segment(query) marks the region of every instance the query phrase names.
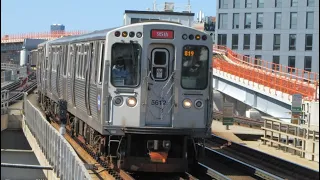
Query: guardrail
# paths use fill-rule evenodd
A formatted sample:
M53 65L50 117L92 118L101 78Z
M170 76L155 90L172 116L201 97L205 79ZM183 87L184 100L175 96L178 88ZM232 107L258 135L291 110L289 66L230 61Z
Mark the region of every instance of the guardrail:
M267 143L273 148L275 143L278 145L278 148L283 150L286 152L293 151L293 154L303 157L309 156L311 161L315 161L319 155L319 145L317 149L316 146L319 142L319 130L309 128L304 126L287 123L271 118L263 117L264 121L264 126L260 129L264 129L264 137L261 137L265 146ZM290 146L289 141L292 140L292 144ZM294 129L294 131L290 131L290 129Z
M243 78L250 81L255 82L262 86L269 87L269 93L273 89L281 92L286 93L291 95L297 93L302 94L305 100L313 100L317 99L318 93L317 89L319 86L319 73L311 72L296 68L289 67L287 66L249 57L239 54L224 46L214 46L213 50L226 56L230 61L230 62L216 58L214 60L212 66L216 69L232 74L238 77Z
M24 100L24 115L26 124L36 139L38 143L49 163L54 168L54 172L62 179L78 179L76 180L92 179L85 167L83 163L78 156L71 146L64 137L57 132L47 121L40 111L28 100L25 93Z

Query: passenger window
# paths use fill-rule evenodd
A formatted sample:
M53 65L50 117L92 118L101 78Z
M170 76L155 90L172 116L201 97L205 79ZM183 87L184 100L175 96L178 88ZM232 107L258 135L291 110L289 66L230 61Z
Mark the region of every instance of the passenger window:
M183 47L183 52L181 76L181 86L186 89L190 89L201 90L205 89L207 87L208 81L209 63L208 65L209 59L209 51L207 47L203 46L192 45L188 45Z
M104 67L104 55L105 47L103 42L101 45L101 50L100 63L100 67L99 80L99 84L103 83L102 82L102 79Z
M116 87L135 87L139 85L140 75L140 61L141 47L139 44L135 43L116 43L112 46L111 63L111 84Z

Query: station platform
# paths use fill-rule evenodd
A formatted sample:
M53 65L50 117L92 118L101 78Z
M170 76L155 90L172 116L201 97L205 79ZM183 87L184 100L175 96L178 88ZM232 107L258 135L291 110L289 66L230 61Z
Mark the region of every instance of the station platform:
M212 126L212 133L215 135L228 140L235 143L241 144L248 147L262 152L273 156L280 157L285 160L314 170L319 171L319 163L314 161L310 161L306 159L300 157L296 155L291 154L267 145L263 145L263 143L261 140L253 141L249 141L243 140L236 135L240 135L244 134L253 135L263 135L264 131L262 130L249 128L236 125L229 126L229 130L226 130L226 126L222 125L222 122L214 120L213 119Z

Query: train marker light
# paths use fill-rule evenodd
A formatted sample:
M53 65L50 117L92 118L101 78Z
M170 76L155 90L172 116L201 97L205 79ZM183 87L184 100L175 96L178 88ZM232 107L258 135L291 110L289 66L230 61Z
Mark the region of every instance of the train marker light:
M189 37L190 40L193 40L194 39L194 35L190 34Z
M120 32L118 31L116 31L115 34L116 37L119 37L120 36Z
M188 38L187 34L183 34L182 38L185 40Z
M203 35L202 38L202 40L207 40L207 36L205 35Z
M203 102L200 100L196 100L195 103L195 107L200 109L201 108L203 107Z
M195 38L196 40L200 40L200 35L196 35Z
M123 31L122 34L123 37L127 37L128 33L125 31Z
M141 38L142 37L142 33L140 32L139 32L135 35L139 38Z
M132 30L129 34L130 37L134 37L135 34Z

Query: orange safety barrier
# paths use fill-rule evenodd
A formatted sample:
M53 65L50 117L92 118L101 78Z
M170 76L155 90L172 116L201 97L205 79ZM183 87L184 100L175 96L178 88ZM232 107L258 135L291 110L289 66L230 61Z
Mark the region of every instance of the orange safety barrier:
M315 95L319 80L319 74L317 73L311 72L296 68L294 68L258 59L247 57L237 53L224 46L215 46L214 51L222 52L234 63L231 63L221 58L215 58L213 61L213 67L220 70L234 75L257 83L268 87L275 90L292 95L297 93L302 94L305 100L315 100Z
M83 34L88 32L86 31L54 31L52 32L47 32L33 33L17 34L9 35L5 35L2 37L1 38L1 43L6 43L23 41L23 40L28 38L33 39L53 39L63 37L63 36L78 35Z

